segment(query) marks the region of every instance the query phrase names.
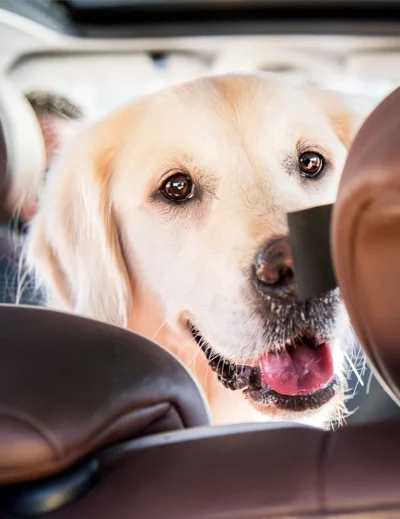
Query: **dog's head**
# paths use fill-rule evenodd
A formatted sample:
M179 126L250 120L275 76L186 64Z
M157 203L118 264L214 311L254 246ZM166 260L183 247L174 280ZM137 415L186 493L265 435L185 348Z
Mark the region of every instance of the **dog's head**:
M349 325L336 291L308 303L299 303L288 239L286 212L334 201L348 147L360 121L339 94L321 91L307 91L290 88L273 79L250 76L227 76L202 79L152 95L118 112L85 131L63 156L48 178L38 215L31 226L27 256L49 289L50 296L65 308L119 325L129 326L145 293L151 293L170 329L191 334L224 386L242 393L256 408L266 414L289 417L323 407L340 391L341 355L338 343ZM147 307L149 320L153 308Z

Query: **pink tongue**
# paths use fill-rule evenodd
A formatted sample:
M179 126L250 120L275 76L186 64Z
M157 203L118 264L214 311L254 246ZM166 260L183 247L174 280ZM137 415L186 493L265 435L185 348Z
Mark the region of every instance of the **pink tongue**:
M316 347L312 347L302 344L295 347L290 347L280 353L270 353L262 357L260 361L261 370L264 383L279 394L293 396L305 394L309 394L326 387L329 383L333 375L333 361L329 344L324 343Z

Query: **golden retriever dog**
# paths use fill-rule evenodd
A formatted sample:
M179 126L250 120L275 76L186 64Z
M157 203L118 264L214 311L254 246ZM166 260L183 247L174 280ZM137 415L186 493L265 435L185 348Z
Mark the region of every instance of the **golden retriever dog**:
M81 314L136 331L163 345L188 367L204 390L217 424L263 420L288 420L326 426L343 407L345 386L344 359L349 322L337 291L305 303L298 300L288 237L287 212L334 201L347 151L361 121L342 94L314 89L295 89L270 76L231 75L203 78L153 94L122 108L84 130L60 157L48 177L27 239L26 260L46 288L49 306Z

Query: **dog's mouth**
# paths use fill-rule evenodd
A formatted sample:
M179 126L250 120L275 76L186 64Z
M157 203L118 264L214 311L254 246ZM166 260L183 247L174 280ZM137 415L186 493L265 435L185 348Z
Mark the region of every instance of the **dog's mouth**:
M250 364L236 364L225 359L215 351L196 327L189 323L190 331L204 353L212 370L216 373L219 381L227 388L234 390L242 390L247 398L259 409L273 406L281 410L301 412L319 408L333 398L341 388L338 379L334 374L332 353L329 342L319 342L313 333L305 330L273 352L267 353Z

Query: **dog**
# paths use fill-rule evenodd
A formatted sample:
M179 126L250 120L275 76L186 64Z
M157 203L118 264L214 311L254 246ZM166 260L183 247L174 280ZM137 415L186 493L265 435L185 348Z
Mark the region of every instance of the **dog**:
M124 327L151 338L173 353L191 370L206 395L216 424L271 420L286 420L326 427L342 413L345 397L345 358L349 321L337 290L305 303L298 300L286 218L287 212L334 202L348 149L363 119L344 94L317 89L295 88L269 76L232 74L198 79L162 90L125 106L87 128L64 151L48 175L26 242L26 261L46 290L49 306Z

